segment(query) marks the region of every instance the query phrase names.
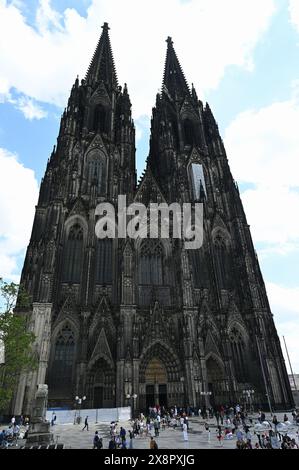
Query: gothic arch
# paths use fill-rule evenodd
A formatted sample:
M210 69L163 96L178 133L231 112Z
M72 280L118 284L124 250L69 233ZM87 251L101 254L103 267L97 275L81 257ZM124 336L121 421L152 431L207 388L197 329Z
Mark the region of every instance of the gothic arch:
M84 250L85 242L84 229L80 223L75 223L70 226L66 233L64 244L63 258L62 269L62 278L63 282L67 282L80 283L82 276L84 257Z
M231 351L235 374L237 381L241 383L246 381L246 376L248 379L248 369L247 365L248 359L248 342L249 338L243 326L239 323L235 322L230 328L228 333Z
M100 352L92 358L87 367L86 387L87 395L89 399L90 406L93 408L111 408L115 406L115 366L113 360L104 352Z
M167 275L165 268L165 253L163 245L160 239L143 239L141 243L138 252L138 280L139 284L146 285L163 285L166 283Z
M98 195L105 195L107 190L108 161L107 155L100 149L95 148L88 151L85 157L85 177L88 185L92 185L96 182L98 190Z
M225 367L224 363L219 355L214 352L211 351L206 354L205 359L206 364L211 359L215 361L220 368L223 373L224 376L225 374Z
M70 216L69 216L65 222L64 229L64 237L66 240L68 236L71 229L73 225L77 224L82 226L84 236L84 240L85 242L87 236L88 230L88 224L85 217L83 215L79 214L74 214Z
M73 392L73 386L78 340L78 334L76 326L68 319L66 319L59 323L54 330L52 336L49 366L50 373L49 374L48 379L50 391L53 398L60 398L60 395L64 396L66 395L70 397Z
M218 227L215 231L213 229L212 235L213 245L214 259L214 263L218 284L220 289L230 289L232 286L232 270L233 266L232 259L232 253L231 236L227 237L227 232L223 229Z
M116 369L115 368L115 365L113 360L109 355L102 351L92 357L88 364L87 369L89 371L91 371L93 369L97 362L98 362L102 359L107 363L112 370Z
M150 361L154 358L159 359L164 366L167 373L168 381L171 382L175 382L179 381L182 373L182 368L179 360L177 356L172 349L166 344L161 341L156 341L148 346L143 352L140 358L140 366L139 370L140 374L140 382L145 382L145 373L148 365Z
M64 315L63 313L63 318L60 317L60 314L55 322L53 327L51 336L52 340L51 339L52 344L54 343L59 333L66 325L70 325L75 337L75 341L77 344L79 337L79 326L78 322L74 320L71 315L73 314L69 313L65 313Z

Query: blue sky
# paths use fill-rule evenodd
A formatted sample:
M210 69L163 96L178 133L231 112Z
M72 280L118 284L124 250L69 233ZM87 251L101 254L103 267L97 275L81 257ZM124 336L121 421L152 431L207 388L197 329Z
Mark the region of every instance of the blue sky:
M209 102L221 130L233 175L239 184L245 209L259 258L280 337L285 334L295 370L299 373L299 352L297 346L299 326L299 223L298 219L299 189L299 59L299 2L295 0L166 0L162 2L142 0L36 0L16 1L0 0L0 258L0 273L8 279L18 279L30 233L39 184L58 133L60 117L77 73L83 77L101 31L100 25L107 20L111 27L110 35L120 84L127 82L133 105L133 113L137 128L137 167L140 175L147 155L151 109L155 101L155 95L161 85L166 48L165 39L171 34L188 82L193 82L201 99ZM12 215L19 213L17 222Z

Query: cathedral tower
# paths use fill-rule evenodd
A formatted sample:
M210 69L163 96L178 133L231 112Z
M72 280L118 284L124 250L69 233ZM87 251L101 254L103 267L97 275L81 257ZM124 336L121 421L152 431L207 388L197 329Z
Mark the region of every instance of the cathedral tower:
M22 282L32 296L32 309L26 313L30 327L37 337L35 347L40 367L32 374L21 377L14 406L14 414L29 413L37 383L48 383L51 406L73 406L75 395L86 395L87 408L107 408L131 405L129 397L136 396L134 404L137 409L144 410L150 405L187 406L219 405L244 401L243 390L254 389L256 406L267 405L267 394L275 408L289 408L293 402L283 357L256 254L237 186L231 174L223 142L210 107L199 100L194 87L189 88L170 37L167 41L167 52L162 90L157 96L151 124L150 151L145 172L137 186L135 160L135 132L127 86L122 89L118 84L109 37L109 29L106 23L85 79L75 81L67 107L62 117L57 145L51 155L41 187L33 228L22 275ZM202 248L188 251L181 240L169 238L110 239L98 240L95 233L97 203L111 202L117 208L118 195L126 195L128 202L155 203L202 203L204 212L204 240Z

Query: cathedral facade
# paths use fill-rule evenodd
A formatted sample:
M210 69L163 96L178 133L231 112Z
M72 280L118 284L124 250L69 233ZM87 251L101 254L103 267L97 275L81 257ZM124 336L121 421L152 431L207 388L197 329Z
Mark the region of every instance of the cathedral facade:
M283 356L258 261L237 186L232 176L222 139L210 108L198 99L195 89L188 86L171 39L167 39L167 53L162 89L157 95L151 123L150 149L145 172L137 184L135 160L135 130L127 86L119 87L110 42L108 25L106 22L84 81L76 79L61 121L58 139L48 163L41 187L32 233L25 260L21 281L32 297L32 309L18 313L27 315L29 327L37 335L34 347L39 366L34 372L21 376L14 402L14 414L30 413L37 384L46 383L49 388L49 406L73 408L76 396L86 396L85 408L105 408L134 405L139 411L156 404L167 406L188 406L219 405L245 401L246 390L254 390L253 401L259 406L267 405L268 399L276 409L291 407L293 401ZM202 248L187 251L182 239L166 238L96 238L95 227L97 222L96 207L100 202L109 202L117 209L118 195L125 195L128 203L202 203L204 212L204 239Z

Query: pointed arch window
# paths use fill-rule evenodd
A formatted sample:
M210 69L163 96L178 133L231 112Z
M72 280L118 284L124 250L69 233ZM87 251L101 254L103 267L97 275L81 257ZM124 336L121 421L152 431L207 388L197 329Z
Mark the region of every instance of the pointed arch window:
M220 289L229 289L231 286L232 275L231 270L232 270L231 255L231 251L229 247L221 236L222 235L218 235L214 240L215 260L215 265L217 278Z
M98 195L104 195L106 190L106 185L107 163L107 159L104 153L98 150L95 150L90 152L87 156L87 180L89 185L96 183L98 190Z
M242 336L240 332L234 327L231 332L230 337L232 356L236 378L241 383L245 381L246 373L246 363L244 355L245 353L245 344Z
M95 132L106 133L108 132L108 113L106 109L103 105L100 104L95 107L93 115L93 129Z
M57 390L62 390L71 392L72 388L72 383L75 354L75 339L73 331L67 323L57 335L55 343L52 363L49 380L51 389Z
M71 227L69 232L65 250L64 262L63 271L63 281L68 282L79 283L81 279L81 275L83 266L83 230L80 224L76 224Z
M160 241L152 239L143 241L141 248L140 256L139 275L139 280L140 284L151 285L164 285L163 260L163 249Z
M203 248L196 250L188 250L188 253L190 265L192 271L194 287L197 288L204 288L208 287L209 283L208 269L207 264L207 260L206 260Z
M195 143L194 126L193 122L189 119L187 119L189 118L185 119L183 124L184 134L184 142L186 146L191 146Z
M112 284L112 253L113 241L109 237L104 239L97 239L96 267L96 284Z
M203 165L199 163L192 163L189 167L189 174L191 173L193 195L193 199L202 201L203 199L207 197L207 193L205 180L204 173Z

